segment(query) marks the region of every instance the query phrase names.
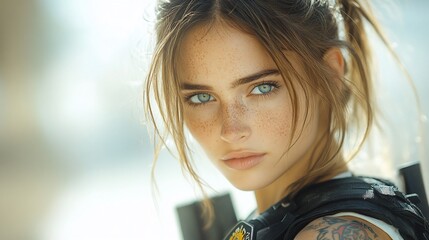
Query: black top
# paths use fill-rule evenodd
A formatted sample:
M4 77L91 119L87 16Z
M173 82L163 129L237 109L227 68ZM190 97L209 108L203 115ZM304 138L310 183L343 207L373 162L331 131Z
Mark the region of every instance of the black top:
M292 239L307 225L312 221L321 217L331 215L342 212L353 212L375 218L387 223L397 228L404 239L429 240L429 225L427 220L423 216L421 212L410 199L415 200L419 198L415 195L405 195L399 191L397 187L390 182L384 180L366 177L349 177L347 178L335 179L324 182L311 185L300 191L293 199L285 198L277 203L257 217L248 221L241 221L232 229L225 239L229 239L238 234L245 235L244 239L267 240L273 240Z

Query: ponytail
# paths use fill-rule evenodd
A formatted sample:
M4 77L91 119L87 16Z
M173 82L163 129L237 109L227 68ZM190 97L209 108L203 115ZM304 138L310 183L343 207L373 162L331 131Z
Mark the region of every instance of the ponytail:
M348 71L346 76L351 83L358 91L354 96L360 98L352 102L354 111L359 111L355 114L350 115L357 117L362 116L366 116L366 128L361 144L367 137L373 123L378 124L374 117L376 110L376 105L373 96L374 96L372 86L374 76L372 67L373 65L373 57L371 49L369 45L368 32L365 28L370 26L388 50L399 66L407 79L416 97L418 110L420 110L420 104L417 96L417 91L410 75L403 65L375 18L368 0L338 0L339 7L341 10L341 15L344 24L345 38L348 45L348 49L351 56L348 62ZM363 119L354 119L358 125ZM356 150L352 157L358 152ZM357 150L361 147L360 145Z
M369 46L368 32L365 28L365 22L370 25L386 44L388 44L381 32L376 21L373 16L370 6L366 0L339 0L341 16L343 20L344 32L346 44L349 55L347 61L345 81L347 86L347 100L352 105L351 109L355 112L350 113L351 118L345 120L353 124L360 129L364 129L363 133L357 147L351 154L350 159L354 157L362 146L370 131L374 120L374 111L375 105L373 97L373 90L372 85L373 81L372 62L372 52ZM361 119L363 115L365 118Z
M367 0L337 0L336 5L333 9L338 10L340 14L337 18L337 25L343 28L343 35L341 43L333 46L342 47L349 54L345 56L346 62L342 93L337 94L343 96L341 99L336 98L334 92L329 100L334 109L331 110L331 121L332 123L330 131L331 139L336 138L338 142L328 141L327 150L322 157L318 159L309 166L308 174L301 179L292 184L287 190L288 194L293 197L300 189L312 183L331 177L332 169L339 167L339 162L335 160L341 154L344 144L346 138L355 141L350 143L354 147L345 157L346 163L353 159L362 147L369 135L374 122L376 123L375 114L376 108L373 91L373 80L374 76L372 67L373 63L371 47L370 47L367 27L371 27L390 51L392 55L402 67L398 58L380 28L372 12L370 5ZM349 130L361 134L357 136L351 134ZM405 68L402 68L406 74Z
M365 21L372 28L378 37L385 46L401 70L409 84L415 98L417 111L419 116L423 113L422 108L416 87L410 74L402 63L399 57L396 53L379 25L372 12L368 0L337 0L341 10L341 15L343 19L346 36L346 40L349 45L349 52L354 56L350 59L349 78L365 95L363 96L367 99L366 106L361 106L361 110L364 110L367 117L367 121L368 127L365 133L363 140L365 140L373 123L380 127L374 116L377 111L373 98L372 87L373 72L371 68L373 59L372 53L368 43L368 37L367 33L364 29ZM424 122L418 119L418 127L421 134L422 142L425 142L424 129ZM422 143L420 150L420 154L422 159L426 157L424 154L424 148ZM351 114L354 116L359 116L363 114ZM353 105L353 109L360 109ZM361 101L353 101L354 104Z

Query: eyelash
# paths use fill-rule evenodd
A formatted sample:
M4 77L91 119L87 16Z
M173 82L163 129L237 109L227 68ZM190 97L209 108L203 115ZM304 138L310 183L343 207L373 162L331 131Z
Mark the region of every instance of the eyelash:
M259 86L264 85L269 85L273 87L273 88L270 92L263 94L253 94L254 96L259 97L267 97L273 93L274 93L280 88L280 84L276 81L264 81L262 82L257 83L253 85L252 86L252 90ZM193 97L199 94L207 94L211 95L210 93L204 92L194 92L184 96L185 102L190 106L195 107L202 106L210 102L194 103L190 100Z
M196 103L193 103L191 100L191 98L199 94L207 94L211 95L210 93L204 92L192 92L192 93L184 95L185 104L186 102L189 106L196 107L204 105L209 102Z
M253 85L252 87L252 91L257 87L263 85L269 85L273 87L273 89L271 91L264 94L254 94L255 96L260 97L267 97L272 94L276 92L280 87L280 84L276 81L264 81Z

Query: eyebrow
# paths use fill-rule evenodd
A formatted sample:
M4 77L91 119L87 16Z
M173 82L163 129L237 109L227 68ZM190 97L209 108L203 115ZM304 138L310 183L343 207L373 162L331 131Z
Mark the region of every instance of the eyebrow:
M240 85L246 84L260 79L264 77L275 75L279 75L280 73L278 69L270 69L266 70L263 70L254 74L239 79L235 81L231 84L231 88L234 88Z
M231 88L235 88L241 85L247 84L254 81L258 80L264 77L275 75L279 75L280 73L278 69L266 69L268 70L263 70L245 77L238 79L231 84ZM210 86L198 84L184 83L180 86L182 90L212 90L214 89Z

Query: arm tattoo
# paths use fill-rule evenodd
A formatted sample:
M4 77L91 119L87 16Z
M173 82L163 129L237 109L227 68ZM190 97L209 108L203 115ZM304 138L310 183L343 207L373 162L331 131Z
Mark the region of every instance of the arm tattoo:
M315 223L307 226L301 231L309 231L313 230L318 232L317 240L374 240L379 239L377 235L371 227L363 223L357 221L349 220L333 217L324 217Z

